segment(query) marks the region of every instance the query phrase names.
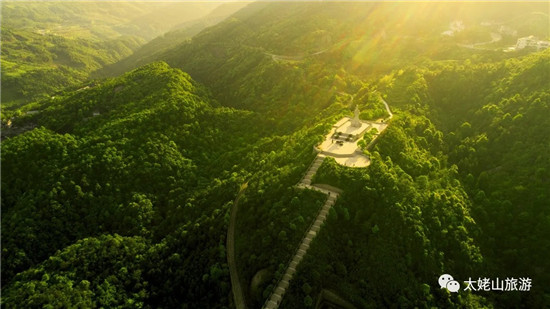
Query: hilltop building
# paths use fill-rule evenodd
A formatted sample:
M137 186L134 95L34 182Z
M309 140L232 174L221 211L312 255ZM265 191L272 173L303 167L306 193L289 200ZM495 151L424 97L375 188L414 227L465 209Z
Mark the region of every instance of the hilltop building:
M329 156L335 159L337 163L347 166L354 167L364 167L370 165L370 159L365 155L363 150L357 144L364 134L373 128L381 133L388 125L388 123L362 120L359 118L360 110L356 105L353 117L344 117L337 122L326 136L325 141L314 149L325 156Z

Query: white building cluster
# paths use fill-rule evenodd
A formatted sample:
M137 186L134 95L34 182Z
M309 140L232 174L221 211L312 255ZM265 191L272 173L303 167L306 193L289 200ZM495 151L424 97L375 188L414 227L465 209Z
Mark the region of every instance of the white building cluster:
M546 49L550 47L550 42L548 41L539 40L535 37L531 35L527 37L519 38L515 47L516 50L520 50L526 48L533 48L537 50L537 51Z

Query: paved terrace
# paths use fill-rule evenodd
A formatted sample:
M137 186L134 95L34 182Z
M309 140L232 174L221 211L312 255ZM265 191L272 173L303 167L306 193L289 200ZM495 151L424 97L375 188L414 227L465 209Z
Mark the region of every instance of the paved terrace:
M377 129L379 135L389 124L382 122L361 121L363 126L356 128L350 126L351 118L347 117L344 117L336 124L326 136L324 142L319 145L320 152L327 156L333 157L339 164L352 167L365 167L370 164L370 160L363 152L357 144L360 139L352 141L344 141L340 144L333 137L336 132L342 132L342 134L350 134L354 135L359 134L364 134L373 128Z

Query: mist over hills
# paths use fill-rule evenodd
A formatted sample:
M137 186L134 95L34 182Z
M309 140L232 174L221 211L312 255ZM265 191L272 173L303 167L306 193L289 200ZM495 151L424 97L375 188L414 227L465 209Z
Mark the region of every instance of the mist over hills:
M261 2L247 4L179 3L179 9L163 3L34 3L2 2L2 306L9 308L53 307L190 308L235 308L227 252L233 249L246 307L259 309L274 290L296 248L327 198L319 192L295 188L317 154L313 151L337 121L359 107L363 121L381 119L387 115L380 97L389 104L395 117L371 148L360 150L372 160L367 168L345 167L326 157L311 182L343 189L287 288L279 308L377 308L381 307L502 308L543 308L550 304L549 286L550 224L549 194L550 154L550 49L528 48L505 52L522 37L550 38L547 3ZM464 291L463 281L482 279L530 278L530 291ZM462 286L458 294L439 287L439 275L451 273ZM226 248L231 213L238 206L233 248Z
M218 7L220 3L210 2L124 2L58 2L40 1L20 3L15 1L2 1L3 26L36 31L40 29L59 35L76 37L89 36L95 39L115 38L121 35L134 35L149 40L184 22L194 20L205 16Z
M171 29L179 27L185 21L191 28L188 36L199 31L208 25L201 17L214 16L207 19L213 22L231 13L214 2L201 3L197 2L68 2L24 2L2 1L2 63L3 99L4 107L11 110L54 93L68 86L77 85L89 79L91 73L107 65L115 63L133 54L143 44Z

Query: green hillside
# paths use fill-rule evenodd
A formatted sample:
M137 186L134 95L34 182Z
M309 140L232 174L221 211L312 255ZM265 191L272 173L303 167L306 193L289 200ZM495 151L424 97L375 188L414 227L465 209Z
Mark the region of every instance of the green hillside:
M4 108L4 122L11 117L13 110L27 103L54 95L58 91L64 88L80 84L88 79L91 73L107 65L115 63L131 55L144 43L185 22L197 19L210 13L220 3L133 3L129 2L117 3L75 2L68 3L58 2L28 2L2 1L2 101Z
M291 293L282 306L303 302L305 296L315 297L322 289L333 289L361 307L396 306L427 306L450 307L457 304L467 307L544 307L548 302L549 292L544 283L550 281L546 271L550 245L545 235L550 234L547 181L550 165L545 155L549 150L547 114L550 110L547 85L550 53L546 52L499 63L441 65L433 63L429 68L411 68L391 74L381 79L377 86L401 113L372 151L374 163L363 173L344 168L330 161L322 166L316 181L354 189L342 197L324 230L299 272ZM451 273L456 277L468 279L482 273L487 278L521 277L528 273L532 280L544 284L530 293L481 294L471 293L457 297L442 292L436 284L428 284L437 273ZM310 287L306 296L301 288L306 284Z
M200 18L208 14L218 7L219 3L211 2L207 3L191 2L182 3L172 2L122 2L118 3L110 2L49 2L31 1L27 2L13 1L2 1L2 25L6 27L27 30L73 38L83 38L96 40L114 39L122 35L138 36L146 40L150 40L159 35L182 23Z
M113 63L130 54L144 41L136 37L123 37L112 40L100 42L93 42L80 39L75 40L53 35L43 35L23 30L12 30L8 28L2 28L2 43L3 48L2 57L2 100L6 108L12 108L32 100L36 100L54 94L59 90L72 85L80 84L88 78L88 74L108 64Z
M194 36L206 28L213 26L224 20L229 16L248 4L245 2L231 2L221 4L207 15L201 18L181 23L175 26L169 31L153 39L142 46L129 56L117 62L103 68L92 75L97 77L114 76L123 73L127 71L154 61L160 59L160 55L168 50L180 45L188 41Z
M34 122L39 128L3 142L2 166L3 286L3 301L8 307L31 303L46 304L51 301L48 295L58 293L66 295L67 299L58 299L59 303L71 306L83 301L89 304L108 306L136 303L169 307L186 301L192 307L209 304L213 307L227 305L228 292L224 242L229 207L240 184L252 175L267 175L281 188L293 183L310 158L310 150L320 130L303 129L288 136L274 136L269 130L271 122L258 114L221 107L209 98L207 90L197 84L186 74L161 63L155 63L83 91L72 92L40 105L40 113L21 119L22 123ZM142 258L120 261L142 288L107 297L102 294L107 289L126 291L126 284L111 276L107 269L88 269L89 265L114 258L101 255L80 260L80 246L92 246L88 250L100 250L105 245L115 242L124 248L127 241L131 242L132 250L152 246ZM73 293L71 282L80 282L79 290L84 298L68 295ZM168 276L166 260L171 260L179 270ZM188 249L190 255L174 252L175 247ZM47 261L58 258L65 262L51 264ZM77 245L69 246L78 240L90 238ZM36 284L43 286L39 291L30 287ZM295 146L310 143L308 149ZM140 236L129 240L120 236ZM162 288L171 281L170 289ZM172 278L157 276L159 272Z
M311 113L319 112L340 91L352 93L362 87L360 82L353 80L356 75L365 81L411 64L424 66L430 61L452 61L479 58L483 61L492 61L515 56L490 50L481 52L464 48L457 48L457 44L489 39L492 28L477 29L477 24L492 18L508 21L519 13L535 11L545 7L541 4L502 4L503 9L497 10L489 4L449 4L357 3L300 3L252 3L215 26L205 29L190 41L158 53L149 52L150 58L143 57L134 63L122 62L122 66L113 66L111 74L117 74L154 60L162 60L189 73L198 81L208 86L222 105L265 112L271 110L276 118L282 118L281 112L302 116L306 105ZM441 35L454 19L464 19L473 29L468 28L459 36L448 38ZM548 29L548 22L535 19L533 23L536 27ZM179 35L175 32L165 35L173 37L174 42ZM542 37L548 36L548 32L536 31ZM287 92L295 96L287 101ZM480 15L479 11L490 11Z

